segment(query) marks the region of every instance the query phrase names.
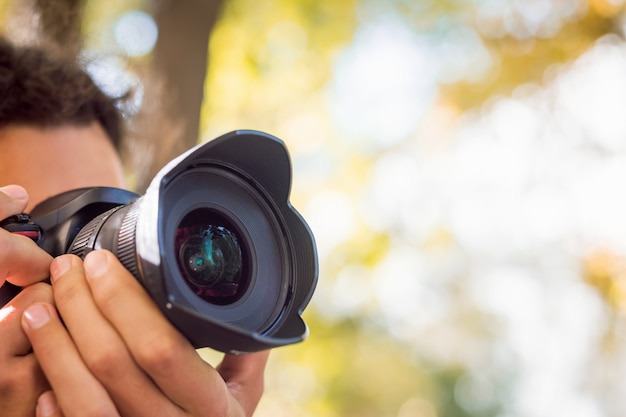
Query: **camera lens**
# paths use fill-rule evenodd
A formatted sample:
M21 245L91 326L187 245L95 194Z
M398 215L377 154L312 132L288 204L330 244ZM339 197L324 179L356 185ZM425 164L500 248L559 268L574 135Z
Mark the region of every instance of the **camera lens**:
M208 302L221 305L232 303L238 299L245 289L246 283L246 277L242 250L234 228L224 217L208 209L197 209L185 216L176 231L175 249L177 254L178 268L186 282L197 295Z

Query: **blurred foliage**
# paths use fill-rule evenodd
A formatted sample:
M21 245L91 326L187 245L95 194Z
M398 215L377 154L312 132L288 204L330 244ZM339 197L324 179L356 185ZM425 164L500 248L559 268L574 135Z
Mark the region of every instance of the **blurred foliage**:
M438 83L435 110L426 117L420 134L436 136L435 142L443 141L447 130L463 112L476 111L495 97L512 95L522 85L547 83L560 67L575 60L605 34L623 35L624 6L618 0L537 1L533 4L549 6L546 19L560 7L573 6L570 13L547 31L534 33L524 22L520 7L533 2L472 0L272 0L268 1L228 0L211 38L201 129L206 140L231 129L252 128L272 132L286 140L293 154L296 173L292 200L297 208L312 206L314 194L325 193L331 202L342 203L336 196L345 194L362 203L366 180L373 176L374 166L383 153L373 155L341 137L334 127L328 104L336 63L353 42L356 31L375 16L398 14L419 36L438 42L457 28L469 28L479 35L492 64L479 78ZM515 354L503 352L495 342L501 337L499 319L483 312L467 294L466 255L444 224L421 240L409 242L407 251L429 253L432 265L445 278L427 284L428 291L445 295L445 317L422 335L403 330L402 321L410 322L418 317L398 317L398 329L381 317L382 306L370 292L385 291L385 283L379 282L381 274L373 273L398 246L398 230L373 230L357 209L346 213L345 223L354 222L349 235L321 253L320 287L305 317L311 328L311 338L301 345L277 349L272 355L267 376L267 391L258 410L257 416L322 417L485 417L506 415L518 372ZM610 251L597 251L582 260L581 275L613 312L614 320L621 323L626 309L626 259ZM149 0L102 2L88 1L83 31L92 44L109 42L107 28L124 11L134 7L149 8ZM352 303L359 296L365 300L345 314L332 295L339 287L345 293L337 299ZM0 3L0 19L6 21L14 3ZM348 268L356 272L343 288L337 286ZM479 10L492 9L509 13L504 17L495 12L479 20ZM619 346L619 337L609 332L605 343Z
M211 66L206 86L207 100L204 108L206 137L239 125L275 132L286 139L297 154L320 146L338 162L322 179L323 187L360 195L363 179L371 173L373 159L339 139L325 110L326 91L337 58L350 44L356 28L374 14L399 13L419 34L436 38L459 26L473 27L481 36L494 64L480 80L440 83L438 101L460 112L477 108L495 96L512 94L519 86L530 83L542 84L559 65L573 61L605 34L621 32L622 9L608 1L591 1L582 5L550 36L516 36L501 29L498 37L486 34L476 19L475 1L349 1L323 2L278 0L259 4L249 0L231 0L211 40ZM499 415L507 409L516 374L514 362L507 371L487 365L481 370L489 381L466 383L473 373L464 361L449 361L425 351L419 343L432 335L413 335L403 342L390 335L383 322L377 319L377 306L370 305L349 318L338 318L323 310L329 301L321 290L307 316L312 334L310 340L300 346L281 349L274 353L268 376L268 392L259 409L259 416L436 416L447 417ZM393 247L393 231L377 232L360 223L352 237L334 248L321 266L321 286L335 279L345 265L362 265L367 270L375 267ZM476 309L450 305L452 312L448 325L466 329L457 349L469 340L480 340L487 345L498 336L497 321ZM591 264L590 281L612 305L625 302L624 294L614 292L614 272L605 270L601 277ZM315 113L316 132L323 132L327 137L306 142L307 131L292 130L289 119L298 127L297 115ZM454 245L453 237L442 228L423 244L422 249ZM298 208L316 188L300 190L294 187L294 200ZM457 277L446 291L463 294L462 277ZM499 352L483 346L496 360ZM504 23L495 17L491 24L502 27ZM367 276L363 276L363 285L369 285Z
M245 120L249 126L268 128L278 123L283 112L290 106L296 106L324 88L331 75L331 61L338 48L348 43L356 25L355 10L355 0L345 0L334 2L276 0L260 4L238 1L228 2L223 16L210 40L211 65L206 85L207 99L204 111L205 128L213 131L229 125L234 120Z
M443 88L443 96L445 100L459 105L463 110L479 106L491 97L498 95L509 95L519 86L531 82L542 84L550 74L550 69L560 64L571 62L593 45L596 40L607 34L621 31L618 7L609 10L593 4L609 4L597 1L591 1L590 8L575 19L566 23L552 36L547 38L535 37L519 39L510 34L497 38L485 38L486 44L495 57L497 63L485 79L473 84L461 83L450 85Z
M612 312L616 316L626 316L626 258L607 250L598 250L589 254L583 261L583 276L586 282L598 291L602 298L606 301Z

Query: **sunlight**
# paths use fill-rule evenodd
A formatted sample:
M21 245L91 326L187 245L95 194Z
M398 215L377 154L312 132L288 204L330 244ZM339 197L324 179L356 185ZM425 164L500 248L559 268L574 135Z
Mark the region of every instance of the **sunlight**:
M330 91L330 106L339 130L357 146L369 150L383 149L393 145L406 138L419 124L425 112L432 105L437 90L433 65L433 54L425 40L421 39L397 17L383 16L379 20L365 26L358 31L352 45L337 60L334 76Z

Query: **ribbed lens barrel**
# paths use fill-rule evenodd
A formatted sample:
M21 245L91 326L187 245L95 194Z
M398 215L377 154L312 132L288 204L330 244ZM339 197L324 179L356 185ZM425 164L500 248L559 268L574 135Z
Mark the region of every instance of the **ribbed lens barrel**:
M135 240L135 232L138 213L138 204L136 202L131 204L117 206L95 217L79 231L69 248L68 252L83 258L91 251L95 249L107 249L114 253L120 261L138 280L143 281L138 269Z

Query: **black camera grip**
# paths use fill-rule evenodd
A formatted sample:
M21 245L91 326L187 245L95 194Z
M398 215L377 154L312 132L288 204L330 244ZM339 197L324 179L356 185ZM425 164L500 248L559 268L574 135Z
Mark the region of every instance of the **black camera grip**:
M41 228L33 222L28 214L20 213L0 221L0 227L12 233L25 236L37 242L41 236Z

